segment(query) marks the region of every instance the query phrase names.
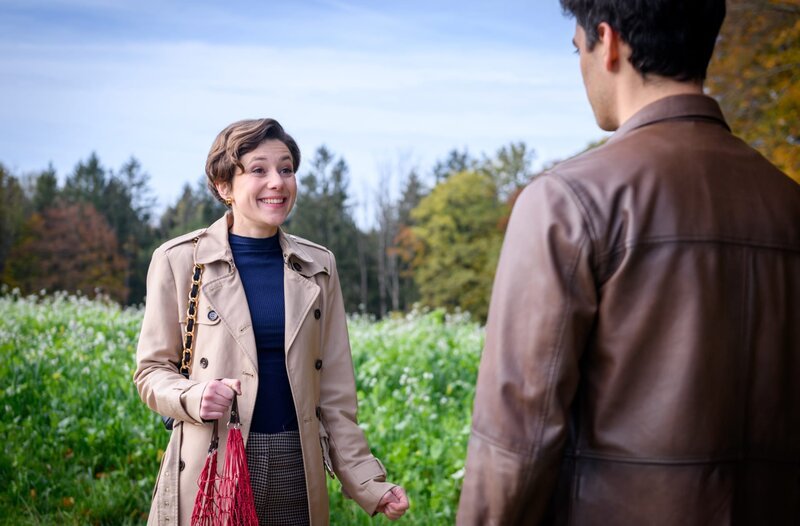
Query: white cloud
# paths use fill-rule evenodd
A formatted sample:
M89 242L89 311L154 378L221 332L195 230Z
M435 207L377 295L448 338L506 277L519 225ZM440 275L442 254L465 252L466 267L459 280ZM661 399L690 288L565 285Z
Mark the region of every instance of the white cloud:
M151 174L162 205L172 202L185 182L193 182L202 174L206 153L216 133L230 122L243 118L263 116L277 117L298 140L306 158L323 142L349 162L353 176L352 190L358 194L377 184L378 164L393 160L399 151L409 152L425 170L454 147L467 147L473 154L490 153L509 141L523 140L539 152L540 161L569 155L601 135L594 122L580 82L577 61L566 46L558 52L499 45L389 47L331 48L316 44L301 45L302 39L293 38L282 44L269 37L264 45L220 43L196 40L158 41L112 41L77 43L0 44L0 96L5 102L0 112L8 137L0 146L0 160L14 169L42 169L51 159L60 173L68 172L77 161L95 150L107 166L117 167L133 154Z

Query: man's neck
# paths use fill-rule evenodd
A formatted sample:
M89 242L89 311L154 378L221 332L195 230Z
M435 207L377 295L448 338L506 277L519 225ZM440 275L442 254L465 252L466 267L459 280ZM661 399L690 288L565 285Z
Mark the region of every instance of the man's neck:
M675 95L692 94L703 94L702 83L677 81L663 78L650 76L646 80L638 75L628 83L623 84L618 93L617 103L619 123L620 127L631 117L646 106L658 100Z

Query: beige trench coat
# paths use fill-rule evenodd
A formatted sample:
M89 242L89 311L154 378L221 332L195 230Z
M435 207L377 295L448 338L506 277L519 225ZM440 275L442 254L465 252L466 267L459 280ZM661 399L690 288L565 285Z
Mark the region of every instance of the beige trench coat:
M137 352L137 367L134 380L142 400L155 412L175 418L176 423L158 472L148 524L189 524L197 487L197 480L205 460L210 439L211 424L202 422L199 414L201 397L206 382L224 377L241 379L242 393L239 399L243 438L247 440L256 399L259 378L256 345L245 292L234 263L228 241L228 229L233 217L229 213L208 228L166 242L154 252L148 274L146 307ZM387 483L383 466L371 453L363 433L357 423L357 405L354 376L342 296L333 254L323 247L279 231L284 260L285 320L285 347L288 376L295 403L302 448L311 525L324 525L329 523L329 507L323 460L329 460L345 494L353 498L367 513L373 514L382 495L394 485ZM193 262L204 264L198 307L196 338L191 375L187 380L178 371ZM221 424L218 465L221 473L227 429Z

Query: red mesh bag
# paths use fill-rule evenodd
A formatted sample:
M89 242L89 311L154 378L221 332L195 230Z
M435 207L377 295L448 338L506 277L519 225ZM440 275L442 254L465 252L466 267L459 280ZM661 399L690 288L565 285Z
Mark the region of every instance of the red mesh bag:
M235 397L232 406L226 442L224 466L222 476L217 475L218 424L216 420L213 425L211 442L205 464L198 479L198 490L191 520L191 526L258 526L243 439L240 428L237 398Z

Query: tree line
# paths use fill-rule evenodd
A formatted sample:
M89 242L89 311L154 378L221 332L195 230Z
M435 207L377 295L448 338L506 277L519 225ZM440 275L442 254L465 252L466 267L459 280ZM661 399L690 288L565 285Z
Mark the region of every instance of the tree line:
M523 143L514 143L500 149L495 157L479 159L455 150L436 164L431 175L435 183L430 188L416 169L394 174L386 169L373 199L375 215L370 228L359 228L355 220L356 207L349 190L350 173L346 161L323 146L317 149L300 175L296 208L284 227L286 231L328 246L336 255L347 311L383 316L389 312L408 310L417 300L427 305L468 310L479 317L485 316L494 267L511 198L533 175L534 152ZM127 305L144 301L147 264L154 248L169 238L209 225L226 211L211 195L203 180L185 185L179 198L157 218L149 178L137 160L132 158L117 170L105 168L94 152L60 182L53 167L22 177L13 175L0 164L0 275L4 284L25 294L58 290L104 295ZM401 178L401 192L394 197L388 190L391 177Z
M299 178L298 200L285 230L329 247L336 254L347 311L383 316L392 311L407 311L414 303L468 311L481 320L485 319L495 267L507 221L516 195L538 172L533 171L534 149L519 141L500 148L493 156L474 157L466 151L452 150L424 175L414 168L382 171L371 199L375 216L364 221L372 226L359 229L354 215L362 209L351 198L346 160L323 146L317 149ZM93 153L68 173L61 184L53 167L24 177L12 174L0 164L0 278L3 284L25 293L60 290L101 293L128 305L144 301L146 271L152 250L166 239L209 225L226 210L207 191L204 180L184 187L180 197L157 218L148 176L133 157L116 170L105 168ZM709 71L707 91L719 101L732 129L800 183L800 85L795 78L800 66L800 7L795 0L730 0L726 18ZM388 191L393 176L401 183L398 196Z

